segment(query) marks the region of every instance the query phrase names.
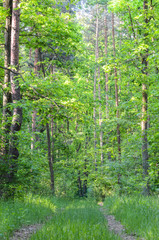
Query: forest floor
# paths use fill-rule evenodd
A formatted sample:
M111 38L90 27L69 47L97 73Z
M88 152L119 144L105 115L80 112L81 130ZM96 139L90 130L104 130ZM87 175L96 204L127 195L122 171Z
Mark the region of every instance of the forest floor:
M76 199L58 198L47 196L43 196L28 194L24 198L6 201L0 200L0 239L5 240L24 240L28 239L33 240L56 240L60 239L65 240L90 240L94 239L99 240L139 240L143 239L148 240L159 240L159 197L151 197L147 198L140 196L120 196L107 197L104 202L97 203L94 199Z
M103 209L103 204L104 203L100 202L97 204L102 207L99 210L101 211L108 223L108 227L109 231L114 233L116 235L120 237L121 239L126 240L138 240L136 239L144 240L144 238L137 238L135 235L137 234L127 234L126 231L125 227L118 221L117 221L113 215L110 215L106 213L107 211L104 207ZM30 238L32 234L36 233L36 232L42 228L44 224L36 224L24 227L14 232L13 236L9 239L12 240L26 240ZM51 219L51 217L48 218ZM47 220L48 222L48 219Z

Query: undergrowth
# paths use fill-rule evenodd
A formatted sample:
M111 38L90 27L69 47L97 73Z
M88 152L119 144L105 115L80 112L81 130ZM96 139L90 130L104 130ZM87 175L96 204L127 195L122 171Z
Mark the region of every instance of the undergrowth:
M109 232L107 227L107 223L104 217L97 207L96 204L91 201L75 200L71 202L67 202L67 206L56 213L53 217L43 228L33 235L32 234L31 240L68 240L107 240L121 239Z
M135 196L127 197L125 196L121 197L118 196L114 197L107 197L104 203L104 207L110 211L108 212L116 216L116 219L121 221L122 223L126 228L129 234L133 232L147 240L159 240L159 198L155 197L149 197Z

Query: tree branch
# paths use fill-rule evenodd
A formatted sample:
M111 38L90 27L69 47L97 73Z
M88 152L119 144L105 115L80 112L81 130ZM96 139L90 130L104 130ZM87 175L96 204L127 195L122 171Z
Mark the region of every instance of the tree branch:
M134 28L131 14L129 5L128 7L129 14L131 25L132 30L133 34L135 40L136 38L135 32Z

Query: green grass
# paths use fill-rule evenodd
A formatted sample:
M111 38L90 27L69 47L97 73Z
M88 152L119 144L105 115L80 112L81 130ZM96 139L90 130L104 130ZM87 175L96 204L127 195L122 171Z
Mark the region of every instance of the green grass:
M128 197L122 197L116 196L118 197L110 197L106 199L104 203L104 207L112 214L116 216L116 219L121 221L122 223L127 229L129 233L133 232L140 236L144 237L147 240L159 240L159 198L155 197L144 197L140 196L132 197L134 196Z
M27 195L24 199L20 200L17 199L8 201L0 201L0 239L9 239L9 237L14 230L18 229L23 226L30 225L36 223L41 223L45 221L47 217L53 214L56 210L56 208L57 204L56 199L54 199L38 196Z
M31 240L88 240L116 240L120 238L110 233L107 228L107 223L104 217L96 205L96 204L91 202L82 200L78 201L67 202L66 207L60 211L57 212L53 217L50 222L47 223L43 228L33 235L32 234Z
M107 239L114 240L121 239L109 232L107 228L107 223L104 217L98 208L96 203L92 201L82 200L75 200L61 199L49 197L35 196L29 194L22 199L18 199L6 201L0 201L0 240L8 240L14 231L21 228L21 227L37 223L45 223L42 228L36 234L31 237L31 239L52 240L50 239L63 240L103 240ZM46 218L50 216L53 217L48 221L46 221Z

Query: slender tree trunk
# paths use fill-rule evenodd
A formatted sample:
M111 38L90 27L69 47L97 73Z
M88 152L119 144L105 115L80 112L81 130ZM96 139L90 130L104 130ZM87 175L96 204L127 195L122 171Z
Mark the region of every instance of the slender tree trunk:
M84 164L84 174L85 178L83 182L83 196L87 196L87 183L88 175L87 166L87 162L88 162L86 158L85 157ZM88 140L88 136L86 134L85 152L85 155L87 155Z
M98 65L98 90L99 106L99 120L100 136L100 147L101 155L100 153L101 157L101 165L103 162L103 138L102 123L102 115L101 106L102 108L101 103L101 92L100 77L100 69ZM97 56L97 60L99 56L99 48L97 48L97 53L98 51Z
M77 179L78 185L78 191L79 197L82 197L83 195L82 182L81 177L81 173L79 169L78 174L78 181ZM77 149L76 148L76 153L77 155L81 147L81 143L79 143L79 145Z
M43 55L40 47L39 50L39 58L41 63L40 64L44 78L45 78L45 70L43 62Z
M107 59L108 57L108 31L107 16L107 6L105 9L105 16L104 20L105 30L105 55ZM105 83L106 99L106 119L110 118L109 117L109 110L108 106L109 96L108 97L109 93L108 78L108 74L106 71L105 76ZM108 152L108 160L111 160L111 154L112 153ZM109 144L109 136L106 141L107 144Z
M40 66L38 62L40 61L40 57L39 48L37 48L35 49L35 53L34 66L34 72L37 76L40 70Z
M33 152L34 148L35 140L36 126L36 115L37 113L35 109L32 114L32 132L31 145L31 149Z
M52 163L54 163L54 136L53 138L54 134L54 121L52 116L51 121L51 138L52 138L51 142L51 146L52 154L51 155Z
M98 40L99 31L98 24L99 24L98 21L99 21L98 16L98 3L96 6L96 45L95 50L96 62L94 78L94 93L93 91L94 97L94 106L93 110L94 126L94 150L95 154L94 158L95 166L95 170L97 170L97 125L96 121L97 123L96 116L96 93L97 77L97 56Z
M31 149L33 152L34 148L35 143L38 139L36 135L36 121L37 111L35 108L32 113L32 132L31 145ZM37 77L38 75L40 70L40 66L38 62L39 62L39 50L37 47L35 50L34 66L34 72Z
M78 172L78 191L79 197L83 197L83 191L82 187L81 174L79 170Z
M116 115L117 121L118 121L119 117L119 108L118 110L119 105L118 88L118 82L117 69L115 65L114 69L115 81L115 92L116 108ZM121 143L120 130L120 126L118 122L117 122L117 137L118 151L118 160L120 163L121 159ZM114 13L112 13L112 31L113 45L113 49L114 61L116 57L115 37L114 22ZM119 174L118 177L118 184L121 185L120 178L121 178L121 174Z
M99 55L99 15L98 17L99 13L99 7L97 4L97 10L96 15L97 13L96 20L96 47L95 51L96 59L97 71L96 75L97 74L98 90L99 107L99 120L100 136L100 143L101 159L101 163L103 163L103 138L102 123L102 119L101 102L101 93L100 76L100 68L98 63Z
M47 136L48 148L48 156L49 168L50 172L51 186L52 193L54 194L54 176L53 163L51 155L51 145L50 134L50 130L49 125L50 124L46 123Z
M107 16L107 9L105 9L105 16L104 20L105 26L105 55L107 59L108 57L108 31ZM105 82L106 98L106 116L107 120L109 116L108 101L109 99L108 94L109 90L108 85L108 74L106 71L105 78Z
M142 58L143 71L142 72L144 76L144 80L142 84L142 120L141 124L142 132L142 153L143 171L143 176L144 180L146 179L146 186L144 186L143 190L143 194L145 195L149 195L149 193L150 193L148 180L146 178L148 177L148 170L149 166L148 161L149 157L148 152L148 141L147 137L148 123L148 112L147 114L148 108L148 87L146 83L148 76L148 58L147 60L148 54L148 49L147 49L145 54ZM148 0L144 0L143 8L145 16L145 27L146 25L145 31L147 30L148 18L147 13L148 15ZM147 41L147 33L145 33L144 36L145 41Z
M13 1L12 18L11 38L11 66L15 73L12 72L10 73L11 87L12 101L14 105L12 123L11 128L12 138L10 147L10 151L11 159L17 159L19 155L18 149L17 146L17 139L16 132L20 131L21 126L22 122L22 108L17 105L19 104L21 99L19 83L16 72L18 72L19 68L19 31L20 13L20 9L18 8L19 0L15 0Z
M8 106L9 105L7 104L12 102L11 96L10 85L10 71L6 69L5 72L4 78L3 93L3 109L2 126L4 135L2 137L2 156L6 159L9 153L9 136L11 124L8 119L11 115L11 111ZM4 5L5 9L8 11L8 15L6 16L5 35L5 48L4 67L9 69L10 65L11 45L11 31L12 11L12 0L5 0Z

